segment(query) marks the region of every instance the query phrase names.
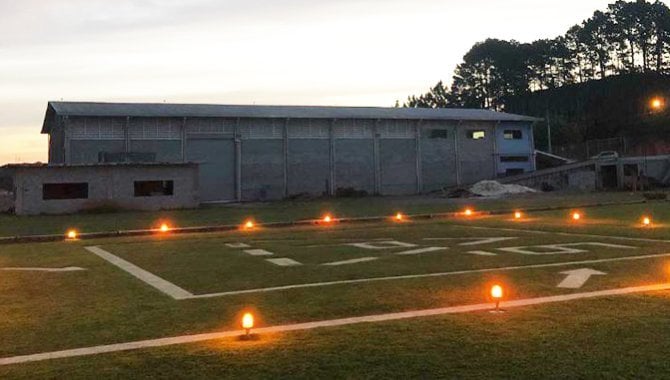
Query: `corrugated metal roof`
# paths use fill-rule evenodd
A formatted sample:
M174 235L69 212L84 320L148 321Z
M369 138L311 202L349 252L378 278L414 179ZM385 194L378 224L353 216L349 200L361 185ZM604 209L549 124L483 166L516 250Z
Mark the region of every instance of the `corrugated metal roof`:
M50 130L54 118L48 117L49 111L61 116L96 116L119 117L234 117L283 118L374 119L453 120L474 121L526 121L530 122L541 120L533 117L490 111L491 110L446 108L441 109L363 107L307 106L242 105L184 104L152 103L112 103L51 101L48 105L47 114L43 128L43 132Z

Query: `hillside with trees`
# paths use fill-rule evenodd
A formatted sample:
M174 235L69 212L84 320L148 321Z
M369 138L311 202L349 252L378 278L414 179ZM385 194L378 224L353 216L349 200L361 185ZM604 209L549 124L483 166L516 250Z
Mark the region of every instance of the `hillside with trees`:
M557 145L630 134L634 128L637 133L657 130L651 127L667 125L668 118L663 114L650 115L648 103L652 97L670 94L670 8L660 1L651 3L644 0L629 2L620 0L610 4L605 11L595 11L592 17L570 28L564 35L551 39L542 39L527 43L492 38L475 44L465 55L455 71L450 86L440 81L424 94L409 96L403 106L436 108L447 107L483 108L544 117L548 115L554 129L552 137ZM538 147L546 146L546 134L540 126L538 130Z

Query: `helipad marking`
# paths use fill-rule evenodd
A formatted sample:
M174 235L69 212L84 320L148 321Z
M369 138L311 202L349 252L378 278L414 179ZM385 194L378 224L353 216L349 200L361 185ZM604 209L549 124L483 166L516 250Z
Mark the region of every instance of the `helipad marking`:
M0 268L0 270L5 271L27 271L48 272L63 272L84 271L88 269L74 266L68 266L70 267L55 268L33 267L4 267Z
M88 246L85 249L128 273L147 284L177 300L188 299L193 297L193 294L168 281L161 278L129 262L104 250L97 246Z
M100 354L166 346L201 342L234 337L242 335L245 331L237 330L178 336L80 348L0 358L0 366L65 358L87 356ZM307 330L329 327L334 327L365 323L374 323L432 316L492 310L492 303L463 305L440 308L353 317L275 326L254 329L254 333L261 334ZM670 284L657 284L645 286L611 289L589 292L506 301L501 302L500 306L508 309L512 308L593 298L669 290Z
M503 241L518 239L518 237L487 237L483 238L461 237L459 238L424 238L424 240L434 241L449 240L474 240L469 242L459 243L460 246L468 246L475 245L488 244Z
M480 269L430 273L367 278L347 280L342 280L314 283L297 284L272 287L230 291L196 295L190 298L207 298L245 294L278 291L305 288L351 284L384 281L427 278L482 273L486 273L500 271L507 271L565 266L602 263L608 262L641 260L648 259L666 257L670 257L670 253L657 254L587 260L551 263L543 264L536 264L506 267L497 267Z
M248 248L251 246L245 243L226 243L225 245L230 248Z
M271 256L275 254L266 250L260 249L251 249L249 250L244 250L244 252L252 256Z
M364 258L360 258L347 260L333 262L321 264L321 265L328 266L336 266L353 264L365 262L373 261L378 259L378 257L362 257Z
M484 256L496 256L499 254L495 253L486 251L478 250L474 250L476 251L469 251L466 253L470 254Z
M637 249L637 247L622 245L597 242L578 242L574 243L563 243L559 244L537 245L529 246L509 247L497 248L497 250L528 255L542 255L565 254L570 254L588 252L588 250L576 248L572 248L570 247L587 246L594 246L621 249ZM545 249L544 251L532 250L530 249Z
M416 247L416 244L408 243L392 240L388 240L386 241L373 241L354 243L349 243L345 245L355 246L354 247L372 250L381 250L397 248L405 248Z
M279 266L299 266L303 264L301 263L289 258L274 258L272 259L266 259L266 261Z
M433 252L435 251L446 250L449 248L445 247L429 247L425 248L422 248L411 250L399 252L394 253L397 255L413 255L423 253Z

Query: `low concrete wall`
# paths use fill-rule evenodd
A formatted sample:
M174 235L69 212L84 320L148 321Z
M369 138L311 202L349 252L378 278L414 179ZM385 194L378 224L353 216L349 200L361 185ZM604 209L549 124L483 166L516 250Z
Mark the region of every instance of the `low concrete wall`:
M198 186L198 164L185 163L187 164L124 164L61 166L31 165L13 167L16 192L15 211L17 215L52 214L72 213L103 208L112 208L146 210L152 210L182 208L194 208L199 205ZM88 183L88 196L84 199L44 199L43 185L56 183ZM173 195L135 196L135 181L173 181Z

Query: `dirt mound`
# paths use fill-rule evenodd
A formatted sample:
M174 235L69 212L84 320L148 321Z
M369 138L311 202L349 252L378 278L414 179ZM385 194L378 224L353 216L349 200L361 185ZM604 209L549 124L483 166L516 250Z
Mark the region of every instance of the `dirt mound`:
M538 191L531 188L514 184L502 184L496 181L490 180L484 180L486 181L481 181L473 185L473 186L468 190L474 194L487 197L495 197L508 195L512 194L533 193Z

